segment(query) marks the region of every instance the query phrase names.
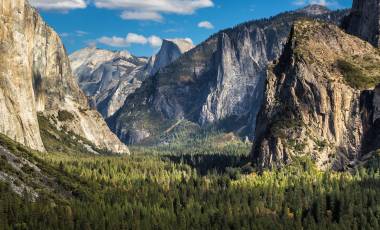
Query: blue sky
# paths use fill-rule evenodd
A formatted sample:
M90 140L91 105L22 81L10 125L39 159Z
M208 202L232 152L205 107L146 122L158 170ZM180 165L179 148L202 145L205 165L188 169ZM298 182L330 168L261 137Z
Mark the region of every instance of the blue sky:
M272 16L284 11L293 10L304 6L310 3L318 3L326 5L332 9L351 7L352 0L221 0L30 0L31 4L39 9L43 17L60 35L69 53L95 43L97 47L115 50L126 49L136 56L150 56L158 50L162 38L189 38L196 44L200 43L214 33L224 29L249 20Z

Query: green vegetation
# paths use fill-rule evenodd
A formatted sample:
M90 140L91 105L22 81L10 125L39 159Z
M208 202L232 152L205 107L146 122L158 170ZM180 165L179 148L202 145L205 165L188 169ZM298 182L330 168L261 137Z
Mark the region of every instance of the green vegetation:
M271 134L272 132L274 136L279 137L284 139L288 137L288 133L293 131L293 132L300 128L304 125L302 121L299 119L286 118L286 119L277 120L272 123L271 126Z
M367 170L362 168L353 173L320 172L308 158L295 159L293 163L280 170L255 173L248 163L247 155L228 152L228 146L213 149L218 152L214 154L198 146L199 155L189 154L191 150L185 150L181 153L177 147L144 148L138 147L133 148L134 155L129 157L115 156L97 156L88 154L68 153L55 153L43 154L29 150L1 136L0 143L16 155L35 163L47 178L53 178L51 192L47 188L38 190L39 197L33 202L29 193L25 191L23 196L15 195L9 183L0 182L0 226L4 229L302 229L346 229L348 225L353 229L378 229L380 217L379 201L380 187L380 172L377 164ZM25 173L36 173L32 170L25 168ZM4 157L0 162L4 166ZM30 184L26 179L23 183Z
M376 85L380 83L380 61L378 56L367 56L362 57L356 56L352 58L345 60L341 59L337 61L338 68L339 68L343 75L345 80L351 87L362 90L372 88L376 86Z
M80 136L70 131L67 131L64 127L62 130L58 130L55 125L51 124L50 120L42 114L38 114L38 118L40 129L41 136L45 147L48 152L53 152L74 153L78 154L85 153L93 154L94 153L99 153L108 155L111 154L109 151L97 148L94 144ZM50 118L54 121L54 117Z
M62 122L69 121L71 121L75 119L75 116L71 113L65 110L60 110L58 113L58 120Z

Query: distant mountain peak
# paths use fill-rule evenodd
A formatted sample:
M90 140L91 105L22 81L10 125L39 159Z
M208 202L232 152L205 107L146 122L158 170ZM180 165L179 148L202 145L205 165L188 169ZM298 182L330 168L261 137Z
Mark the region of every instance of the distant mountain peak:
M193 42L192 43L191 39L181 39L176 38L172 39L164 39L163 42L163 47L165 46L165 42L167 44L173 44L177 46L180 49L181 53L185 53L186 52L194 47Z
M316 4L312 4L298 10L297 12L300 12L305 13L311 15L320 15L325 14L331 12L331 10L325 6Z

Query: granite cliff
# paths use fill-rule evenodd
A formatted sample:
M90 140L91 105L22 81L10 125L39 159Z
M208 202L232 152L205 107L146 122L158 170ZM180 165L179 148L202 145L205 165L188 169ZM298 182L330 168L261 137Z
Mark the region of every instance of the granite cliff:
M343 23L343 28L349 33L357 36L369 42L374 46L379 47L380 45L380 0L354 0L352 8L350 15L346 17Z
M356 37L347 34L337 26L313 20L302 20L295 23L284 51L278 62L269 68L263 105L257 121L256 134L257 138L252 153L254 160L259 167L279 167L291 161L295 157L307 155L313 158L320 168L333 168L337 170L344 170L359 163L367 154L376 149L376 124L378 127L378 88L373 90L380 81L380 51L370 44Z
M42 151L45 149L41 138L38 114L46 117L59 129L74 133L90 141L98 148L105 149L119 153L127 153L128 149L109 129L99 113L90 109L86 98L78 86L72 73L69 60L64 47L57 33L46 24L35 9L31 7L26 0L1 0L0 5L0 111L1 116L0 123L0 132L21 143L34 149Z

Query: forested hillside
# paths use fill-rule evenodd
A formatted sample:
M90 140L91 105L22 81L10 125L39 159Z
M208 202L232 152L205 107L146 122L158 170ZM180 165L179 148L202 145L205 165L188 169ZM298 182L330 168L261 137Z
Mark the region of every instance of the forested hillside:
M1 145L12 150L15 154L35 163L41 171L26 167L22 168L23 173L30 176L19 177L20 172L14 169L7 156L1 152L1 175L5 173L17 179L12 183L0 182L0 226L4 229L300 229L333 228L344 229L348 226L353 229L378 229L380 219L379 200L380 160L374 158L368 168L359 168L352 172L339 173L318 171L310 160L301 158L281 170L256 172L247 163L247 156L238 152L231 155L228 149L205 149L197 155L172 153L170 148L145 150L133 149L136 155L131 157L102 156L55 153L43 154L26 149L1 136ZM32 178L42 173L48 178L54 178L48 185L41 187L35 186ZM25 189L22 196L16 194L12 188L19 183L34 188L32 194ZM250 147L235 143L245 152Z

